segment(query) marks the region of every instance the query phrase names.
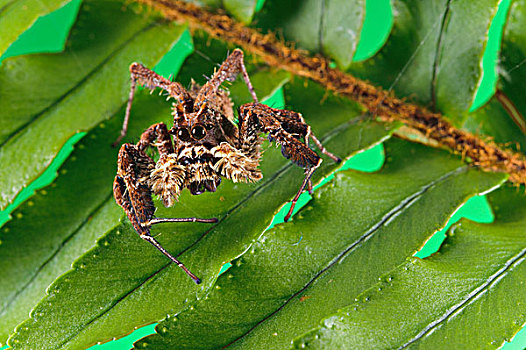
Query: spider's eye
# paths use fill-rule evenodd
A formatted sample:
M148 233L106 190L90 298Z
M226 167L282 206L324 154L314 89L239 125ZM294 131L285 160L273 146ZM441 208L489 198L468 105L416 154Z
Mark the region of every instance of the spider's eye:
M177 131L177 136L180 140L185 141L190 141L191 139L190 135L187 129L185 128L179 128Z
M199 140L206 136L206 131L204 127L200 125L196 125L198 126L193 127L191 131L193 139Z
M206 131L207 130L211 130L213 127L213 125L211 124L205 124Z

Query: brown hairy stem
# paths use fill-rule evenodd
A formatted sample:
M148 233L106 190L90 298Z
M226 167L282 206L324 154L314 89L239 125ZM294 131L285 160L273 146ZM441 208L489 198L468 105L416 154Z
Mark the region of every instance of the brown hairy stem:
M319 55L309 56L304 52L293 48L278 40L271 34L262 34L255 29L249 28L221 13L212 13L196 5L175 0L136 0L137 2L146 4L160 11L168 19L188 22L191 28L202 29L212 36L239 46L248 52L257 56L271 66L277 67L319 83L329 90L352 99L362 104L373 114L387 121L399 120L429 138L469 159L486 170L506 172L510 174L510 181L519 184L526 184L526 163L520 154L502 149L493 143L485 141L472 134L454 127L438 113L433 113L422 107L399 99L382 89L329 66L329 60Z

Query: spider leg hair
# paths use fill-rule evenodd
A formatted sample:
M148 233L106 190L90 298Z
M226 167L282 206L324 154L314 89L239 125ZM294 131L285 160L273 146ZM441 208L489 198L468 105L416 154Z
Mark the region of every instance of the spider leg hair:
M149 235L140 235L141 238L151 244L161 252L173 262L179 266L196 284L200 284L201 280L196 276L181 262L174 257L162 247L162 246L156 239Z
M139 63L135 62L130 65L131 82L130 91L125 113L123 124L120 135L113 144L114 148L119 143L126 134L128 126L132 104L137 85L143 86L153 91L156 87L166 91L170 96L176 100L181 113L191 112L193 100L189 93L179 83L170 81L170 80L163 77Z
M254 101L258 103L258 99L251 83L243 61L244 57L243 51L239 49L235 49L225 60L214 74L201 89L195 101L195 103L198 108L205 104L210 98L217 93L221 84L226 81L232 82L236 79L237 74L241 73L243 78Z
M239 131L239 148L244 149L250 149L256 143L257 135L261 132L268 133L268 137L270 141L274 141L281 146L282 155L299 166L306 168L306 175L302 184L292 201L289 211L285 218L285 222L289 220L299 197L306 187L311 193L312 189L311 178L315 170L320 166L322 159L312 150L308 146L308 138L312 136L309 125L306 124L300 114L292 111L275 109L259 103L250 103L244 105L239 108L239 116L240 122ZM302 136L305 140L304 143L299 140ZM316 138L315 141L320 142Z
M318 168L322 161L320 157L319 162L316 166L306 170L306 175L303 182L295 196L291 202L291 207L290 207L288 212L284 218L284 222L288 222L288 221L292 215L293 212L297 201L299 197L307 185L307 184L311 184L311 178L315 170Z
M173 219L153 219L155 208L153 203L151 190L147 183L147 179L155 164L138 146L130 144L123 144L119 152L118 167L118 171L114 181L113 190L117 204L123 208L127 216L134 228L141 238L149 242L171 260L177 264L195 283L199 284L200 280L192 273L179 261L165 250L154 238L150 236L150 228L152 224L169 221L176 222L186 221L197 222L213 222L218 219L201 219L195 218Z
M204 219L202 218L191 217L189 218L156 218L152 219L149 221L149 225L160 224L158 223L175 222L191 222L210 223L214 223L219 222L217 218Z

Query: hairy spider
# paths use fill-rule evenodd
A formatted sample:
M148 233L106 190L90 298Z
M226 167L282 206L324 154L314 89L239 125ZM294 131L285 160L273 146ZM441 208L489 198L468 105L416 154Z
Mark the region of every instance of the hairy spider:
M149 242L180 267L199 285L200 280L156 241L150 234L150 226L165 222L195 222L210 223L217 222L217 218L206 219L198 218L154 218L155 208L152 199L152 193L160 197L165 206L172 206L185 187L194 195L216 191L222 177L237 182L254 182L263 178L259 166L261 138L258 134L267 133L269 140L281 145L281 151L284 156L305 169L305 177L293 200L285 220L289 219L299 196L306 187L312 192L311 177L323 160L309 146L308 142L311 138L319 149L338 163L339 158L327 151L313 134L300 113L272 108L259 103L243 62L243 52L237 48L226 59L208 82L200 88L193 81L190 90L186 90L178 83L166 79L138 63L130 64L131 88L122 131L116 143L120 141L126 133L132 102L137 84L153 90L158 87L166 91L169 96L174 99L173 108L174 126L169 130L164 123L153 124L142 134L139 142L135 145L127 143L121 146L118 157L118 168L113 187L116 202L122 207L141 238ZM224 81L233 81L240 72L255 102L242 105L238 109L239 125L234 122L233 104L226 91L219 88ZM159 159L156 163L144 152L148 146L156 146L159 153Z

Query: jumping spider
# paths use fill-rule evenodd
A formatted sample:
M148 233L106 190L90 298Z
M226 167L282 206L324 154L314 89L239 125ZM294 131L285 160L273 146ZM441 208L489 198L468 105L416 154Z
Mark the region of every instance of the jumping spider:
M152 193L160 197L165 206L172 206L184 188L188 188L193 195L216 191L223 177L236 182L255 182L263 178L259 167L261 139L259 133L268 133L268 139L281 145L282 155L305 169L305 177L284 220L289 220L299 196L306 187L312 192L311 176L323 161L309 146L308 142L311 138L320 150L336 162L341 160L327 151L313 134L300 113L272 108L259 103L243 62L243 52L237 48L227 58L209 81L201 87L194 83L187 92L180 84L166 79L138 63L130 64L131 86L122 132L116 143L125 135L136 85L140 85L152 90L159 87L175 100L173 106L174 126L170 129L163 123L154 124L147 129L135 145L127 143L121 146L118 157L118 169L113 188L116 201L124 210L140 237L153 245L181 268L199 285L200 280L180 262L163 248L150 233L150 226L165 222L193 222L212 223L217 222L217 218L206 219L198 218L154 218L155 208L152 199ZM255 102L242 105L238 109L239 124L234 123L234 113L228 93L219 88L224 81L233 81L240 72ZM156 146L159 153L159 160L155 163L144 151L150 146Z

